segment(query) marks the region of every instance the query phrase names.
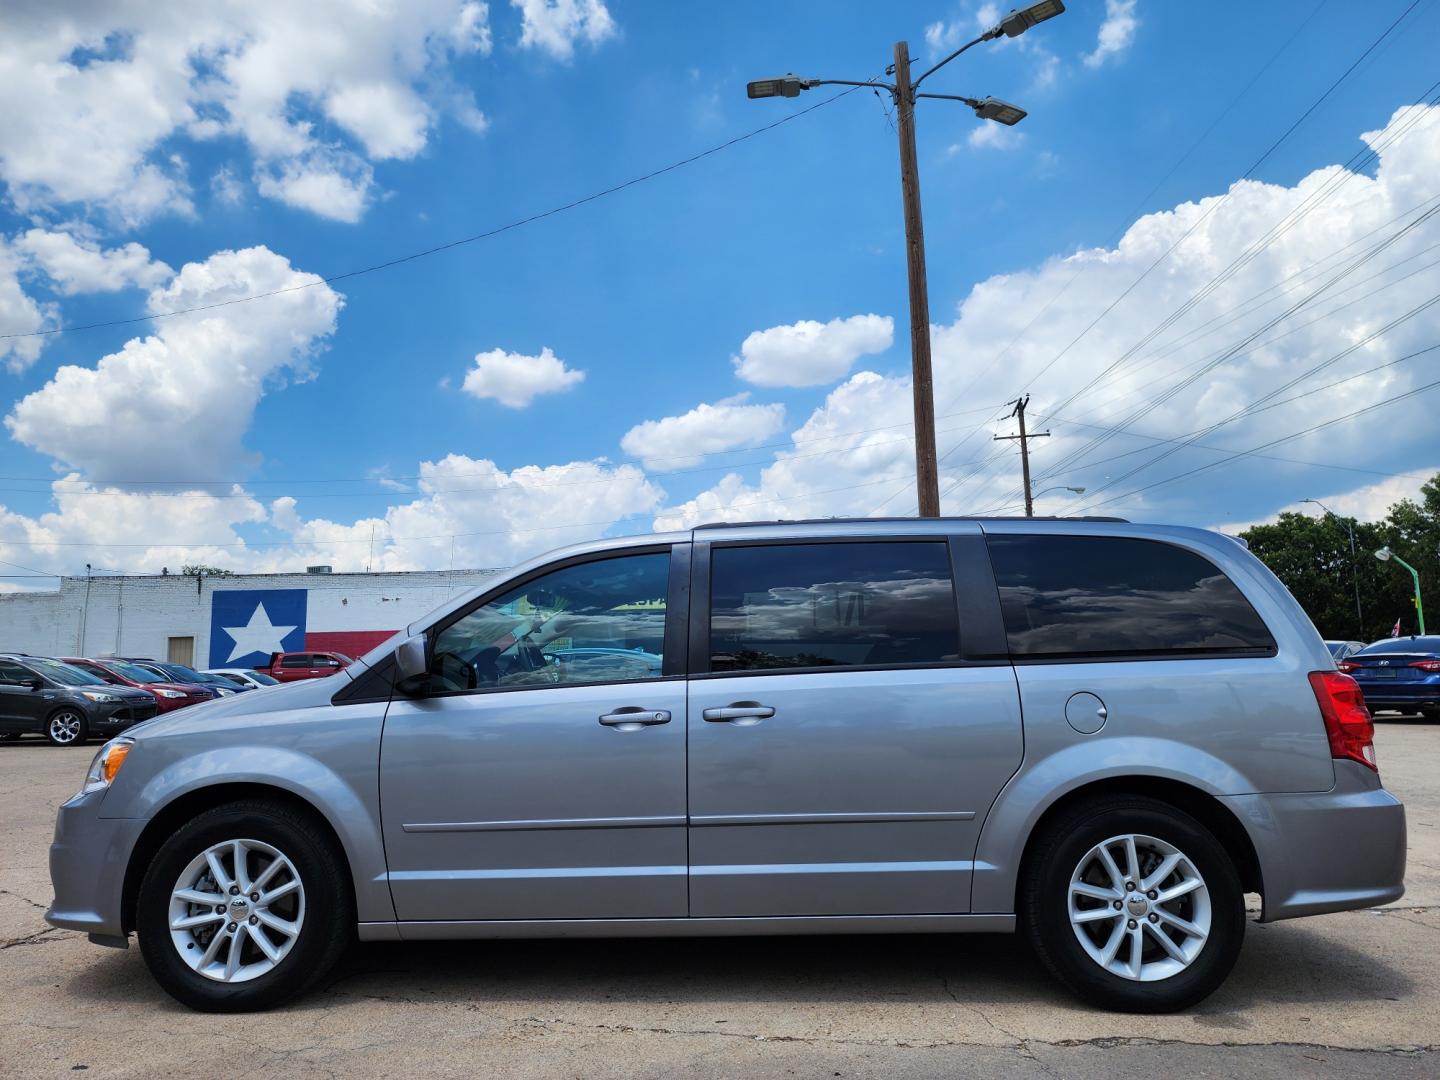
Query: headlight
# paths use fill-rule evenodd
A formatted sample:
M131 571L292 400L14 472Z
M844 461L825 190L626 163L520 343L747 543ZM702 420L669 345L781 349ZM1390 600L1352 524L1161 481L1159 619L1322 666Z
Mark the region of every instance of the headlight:
M81 691L82 696L93 702L101 703L108 702L114 702L120 700L117 696L109 693L98 691Z
M106 743L95 756L86 775L82 793L108 787L118 773L134 744L134 739L118 738Z
M234 694L234 690L216 687L215 692L217 696L228 696Z
M161 697L168 699L182 699L186 697L186 694L180 691L168 689L160 689L152 691Z

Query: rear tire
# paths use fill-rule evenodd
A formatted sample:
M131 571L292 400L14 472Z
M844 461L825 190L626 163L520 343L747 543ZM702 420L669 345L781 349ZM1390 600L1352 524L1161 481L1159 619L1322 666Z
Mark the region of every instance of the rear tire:
M88 727L85 717L77 710L70 708L63 708L55 712L46 720L45 735L52 745L61 746L69 746L84 745L88 737Z
M355 923L353 890L344 860L310 814L284 803L256 800L227 804L205 812L182 827L160 847L146 871L138 895L136 925L141 952L156 981L176 1000L197 1010L211 1012L256 1011L274 1007L312 988L330 969L353 938Z
M1245 932L1244 896L1237 871L1223 847L1199 821L1166 803L1139 796L1108 796L1084 802L1047 824L1033 839L1020 889L1020 914L1026 934L1040 960L1056 978L1082 1000L1106 1009L1139 1013L1166 1013L1188 1008L1211 994L1230 972L1238 956Z

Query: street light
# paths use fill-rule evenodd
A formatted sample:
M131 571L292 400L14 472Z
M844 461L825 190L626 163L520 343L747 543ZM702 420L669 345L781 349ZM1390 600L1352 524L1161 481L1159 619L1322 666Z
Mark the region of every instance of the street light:
M1033 498L1038 498L1051 491L1068 491L1078 495L1083 495L1087 489L1083 486L1052 486L1037 493Z
M1038 24L1065 12L1063 0L1041 0L1022 9L1014 10L977 38L961 46L912 80L908 43L901 41L894 46L894 63L886 72L894 75L895 82L803 78L793 73L747 83L747 97L754 99L798 96L803 91L821 85L886 88L895 102L906 240L911 328L912 373L918 508L920 517L939 517L939 487L935 440L930 328L923 228L914 127L914 108L918 97L958 101L970 107L978 118L1013 126L1027 115L1023 109L993 97L980 99L944 94L919 94L918 87L927 78L976 44L1002 37L1016 37Z
M1353 521L1335 514L1330 508L1317 499L1308 498L1300 501L1319 506L1324 513L1343 523L1347 529L1351 554L1351 564L1357 620L1360 638L1364 637L1364 623L1359 584L1359 567Z
M1417 612L1417 619L1420 636L1426 634L1419 574L1415 568L1393 553L1389 547L1385 546L1379 549L1374 553L1376 558L1383 562L1393 560L1408 571L1412 577L1414 585L1414 601Z

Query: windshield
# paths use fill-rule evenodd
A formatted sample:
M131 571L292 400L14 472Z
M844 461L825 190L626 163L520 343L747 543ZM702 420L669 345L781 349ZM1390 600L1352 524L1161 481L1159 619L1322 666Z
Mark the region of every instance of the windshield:
M278 685L278 680L264 673L252 670L246 669L243 674L249 678L263 685Z
M184 665L171 663L165 665L163 670L167 671L172 676L182 681L201 684L212 681L214 677L207 677Z
M109 669L121 677L137 683L155 683L167 681L165 677L149 670L132 664L116 662L109 665Z
M47 678L63 685L106 685L102 679L77 667L54 660L37 660L30 663Z

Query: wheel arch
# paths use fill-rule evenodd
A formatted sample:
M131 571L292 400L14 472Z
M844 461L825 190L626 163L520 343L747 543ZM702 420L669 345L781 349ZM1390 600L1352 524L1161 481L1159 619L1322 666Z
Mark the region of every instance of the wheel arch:
M1245 892L1264 894L1263 874L1256 848L1245 827L1232 811L1213 795L1195 786L1173 778L1149 775L1129 775L1104 778L1080 785L1057 798L1038 816L1027 834L1013 884L1012 903L1018 902L1018 893L1030 870L1035 838L1051 823L1083 803L1096 798L1127 795L1148 797L1171 806L1193 817L1209 830L1231 856Z
M149 821L132 848L127 864L122 891L121 921L124 933L135 930L138 893L146 870L161 847L182 825L210 809L233 802L252 800L264 800L283 804L302 813L313 821L320 834L340 858L353 891L353 868L344 843L326 816L310 801L285 788L258 782L225 782L192 789L178 796L159 810Z

